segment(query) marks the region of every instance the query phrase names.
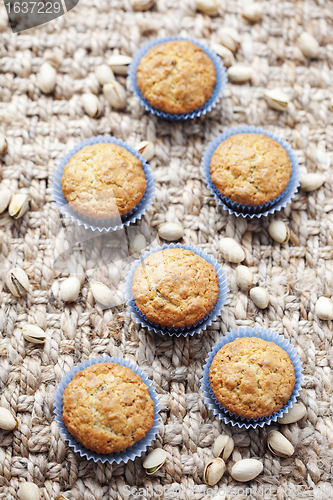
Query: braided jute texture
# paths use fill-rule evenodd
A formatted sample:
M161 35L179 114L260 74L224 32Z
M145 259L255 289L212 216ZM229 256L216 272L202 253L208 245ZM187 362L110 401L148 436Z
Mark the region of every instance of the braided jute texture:
M333 77L333 11L330 2L309 0L301 2L263 1L263 19L254 25L241 18L242 0L218 1L220 15L212 18L195 11L193 0L157 0L157 5L149 12L134 12L129 0L82 0L72 12L44 26L15 35L6 27L0 39L0 131L8 139L8 153L2 157L2 186L25 190L31 196L31 209L17 222L5 212L0 217L0 228L6 232L0 255L2 285L0 319L1 341L0 373L1 405L12 409L20 420L17 431L1 431L0 466L0 499L15 500L21 480L33 481L41 488L42 500L52 500L62 491L71 499L85 500L156 499L208 499L220 489L226 489L233 499L333 499L332 477L333 441L331 368L333 364L332 323L319 320L313 312L317 298L323 295L331 298L333 285L333 213L331 164L333 160L333 112L329 109ZM103 311L94 301L87 280L92 275L101 281L124 281L129 265L112 239L105 253L97 237L88 253L72 259L63 270L55 265L55 257L65 249L62 225L51 194L52 173L62 156L82 140L98 134L111 134L133 145L148 139L156 143L156 155L150 163L157 183L156 201L142 222L155 229L164 221L180 222L185 228L184 243L199 246L222 263L231 287L226 307L217 321L201 335L183 338L156 335L135 325L124 304ZM162 423L154 447L163 447L167 453L166 465L152 477L145 474L140 457L126 465L105 465L82 459L61 438L53 416L53 400L56 384L76 363L103 354L122 356L139 365L153 381L160 400ZM183 123L169 123L146 113L129 91L127 110L116 112L106 102L93 70L107 60L111 54L132 55L147 39L177 34L213 42L220 26L234 26L243 38L235 60L251 65L255 71L251 84L228 84L221 102L208 116ZM305 379L300 399L307 408L307 419L279 429L295 446L295 455L286 460L272 455L266 448L267 430L243 431L226 427L203 405L199 381L206 354L223 333L241 326L265 326L283 335L296 345L304 366ZM295 150L303 170L323 172L327 182L312 194L299 191L289 206L275 216L287 222L292 234L288 245L275 244L266 231L271 218L248 220L231 216L219 208L204 183L199 164L206 144L221 131L239 124L263 126L288 141ZM256 283L269 289L271 302L266 311L258 310L247 294L240 291L235 282L235 265L224 262L217 248L220 237L234 237L246 249L246 264L253 271ZM219 485L211 489L203 483L203 466L212 456L212 443L222 431L233 434L236 446ZM255 457L263 461L264 472L248 485L234 482L229 473L235 459ZM28 295L17 300L3 285L7 270L14 266L25 268L31 283ZM57 67L57 84L53 95L42 95L36 84L36 73L46 59ZM79 299L72 306L59 299L59 285L70 273L79 275L82 285ZM269 109L263 97L266 88L282 87L292 99L284 113ZM310 61L303 56L296 41L303 29L313 34L321 44L319 58ZM101 118L93 119L84 113L80 97L84 91L98 94L103 110ZM37 324L47 332L45 346L37 346L22 339L22 327L27 323ZM116 78L126 86L125 77Z

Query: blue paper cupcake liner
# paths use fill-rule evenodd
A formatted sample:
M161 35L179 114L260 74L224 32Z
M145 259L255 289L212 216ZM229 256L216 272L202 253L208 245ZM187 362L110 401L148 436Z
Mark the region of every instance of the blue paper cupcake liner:
M160 421L158 401L154 386L145 373L137 366L122 358L118 358L114 356L99 356L101 357L90 359L78 364L69 371L62 379L58 386L55 394L54 411L56 420L61 434L71 447L84 458L91 459L95 462L99 461L111 463L115 462L118 464L122 462L125 463L138 457L147 450L158 433L159 421ZM63 406L63 393L65 388L76 373L88 367L97 363L104 363L106 362L112 362L129 368L137 374L149 388L149 393L154 403L154 422L152 427L143 438L132 446L121 452L109 454L99 454L88 449L80 443L68 432L67 428L62 420Z
M82 141L65 155L56 168L54 175L52 188L53 198L60 210L64 215L69 217L79 225L83 225L86 229L97 230L101 232L107 232L111 230L116 230L129 225L142 218L145 213L152 203L155 197L155 184L151 170L146 161L137 150L120 139L109 136L103 136L99 135ZM62 191L61 180L64 168L70 160L70 158L84 147L88 145L98 144L99 143L113 143L124 148L138 158L141 162L145 173L147 184L146 190L144 196L132 211L124 216L116 218L100 220L87 217L74 210L69 204L64 196Z
M258 218L272 214L284 208L289 204L296 193L300 184L300 169L297 158L295 153L288 143L269 131L265 130L260 127L242 125L227 130L220 134L209 143L204 153L202 160L202 164L203 174L206 182L215 199L221 207L229 213L239 217L239 216L252 218L256 217ZM241 133L251 133L264 134L275 140L287 151L292 167L292 173L287 187L284 192L275 199L268 203L257 206L251 206L238 204L229 200L219 192L211 180L210 171L210 162L213 154L219 145L229 137Z
M286 413L296 400L299 394L303 377L301 372L303 371L299 355L293 345L287 339L270 329L258 328L248 328L234 329L227 333L214 347L206 359L202 374L201 383L201 389L203 393L204 401L213 412L216 415L227 424L234 426L243 427L247 429L252 428L262 427L276 421ZM294 366L296 375L296 383L291 397L287 404L279 411L274 413L268 417L264 417L256 419L250 419L242 418L231 413L220 404L215 397L209 382L209 369L212 361L217 352L221 349L222 346L239 337L256 337L268 341L272 341L287 352Z
M139 324L144 327L155 332L159 332L163 334L174 335L178 337L190 335L191 336L204 330L214 322L224 308L227 298L229 290L228 283L221 265L217 260L205 252L195 247L186 245L179 244L174 244L159 246L145 253L139 260L135 261L129 273L126 278L126 300L133 319ZM212 265L217 273L219 284L219 295L216 303L212 311L203 319L190 327L180 328L167 328L153 323L146 319L144 315L139 310L136 305L131 291L131 287L134 274L137 267L143 260L153 253L163 250L169 248L180 248L194 252Z
M130 89L137 98L142 106L151 113L170 121L183 121L204 115L211 111L217 104L221 98L225 86L228 80L227 76L226 69L221 60L214 51L200 41L190 38L177 36L165 37L167 38L155 39L150 41L141 46L134 56L128 72L128 77ZM177 114L166 113L152 106L143 96L137 84L137 69L141 59L149 50L155 46L171 41L175 41L180 40L189 41L198 46L203 50L212 61L215 67L216 73L216 84L212 95L208 101L201 107L189 113Z

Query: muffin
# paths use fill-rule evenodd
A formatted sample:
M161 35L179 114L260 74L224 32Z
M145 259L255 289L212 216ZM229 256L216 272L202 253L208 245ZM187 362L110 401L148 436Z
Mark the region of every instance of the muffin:
M224 409L237 416L248 419L254 419L266 417L278 411L287 404L293 392L296 381L295 368L287 352L273 342L254 337L239 337L223 346L214 357L209 369L209 383L216 399Z
M124 216L132 211L144 196L147 184L145 173L140 160L124 148L112 143L100 143L84 147L71 157L64 169L61 181L62 191L67 201L72 208L84 216L96 219L106 219Z
M244 133L231 136L220 144L212 155L210 163L210 174L212 182L219 193L230 201L241 205L256 206L266 204L273 201L287 188L292 172L292 168L288 153L277 141L264 134Z
M148 387L134 371L126 367L110 362L105 362L92 365L76 373L63 392L63 414L62 418L70 434L87 448L98 453L105 454L122 451L131 446L144 437L154 423L154 403L150 396Z
M131 291L136 305L141 314L149 321L162 327L173 328L185 328L196 324L203 319L212 311L219 295L219 285L218 276L213 266L204 259L192 251L180 248L168 248L151 254L137 266L132 280Z
M181 114L191 112L203 106L213 94L216 82L216 72L214 64L210 58L200 47L189 41L181 40L165 42L151 48L141 60L137 69L137 84L144 98L156 109L172 114Z

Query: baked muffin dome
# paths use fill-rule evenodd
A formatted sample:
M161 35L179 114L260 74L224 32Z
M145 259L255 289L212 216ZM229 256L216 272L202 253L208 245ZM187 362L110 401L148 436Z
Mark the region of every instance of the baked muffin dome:
M213 183L219 192L229 200L238 204L258 206L273 201L287 188L292 172L291 162L288 153L278 142L264 134L243 133L231 136L220 144L212 155L210 163L210 175Z
M210 386L217 401L232 414L248 419L266 417L278 411L287 404L293 392L296 381L295 368L287 352L273 342L254 337L239 337L223 346L215 355L209 369L209 378Z
M102 219L115 218L130 213L144 196L147 184L145 173L141 161L134 155L129 152L124 148L112 143L100 143L90 146L86 146L72 156L64 169L61 181L63 194L71 207L83 215L96 219Z
M81 442L85 447L98 453L104 454L122 451L142 439L153 425L154 421L154 403L150 396L148 387L134 371L124 366L109 362L92 365L76 373L63 392L63 414L62 419L71 435Z
M219 294L219 284L217 274L213 266L200 256L191 251L180 248L169 248L151 254L138 265L133 276L131 290L136 306L148 321L160 326L170 328L183 328L191 326L203 319L213 309Z
M198 46L189 41L177 40L159 44L150 49L141 60L137 69L137 84L144 98L154 107L167 113L176 114L188 113L201 107L212 96L216 81L216 72L214 64L207 54Z

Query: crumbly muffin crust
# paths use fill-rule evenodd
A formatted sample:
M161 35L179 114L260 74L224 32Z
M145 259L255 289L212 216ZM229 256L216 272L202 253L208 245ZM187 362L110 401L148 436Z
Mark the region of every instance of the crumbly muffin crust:
M204 259L191 251L178 248L167 249L151 254L137 267L133 277L131 290L137 307L148 320L158 325L170 328L182 328L193 325L205 317L213 308L218 298L219 292L218 276L213 266Z
M224 345L214 357L209 370L209 379L211 388L216 398L223 407L238 416L249 419L268 416L281 409L290 400L296 381L295 369L288 353L273 342L266 341L262 339L253 337L240 337Z
M210 98L213 93L216 81L216 71L213 62L200 47L189 41L178 40L164 43L151 48L141 60L137 69L137 84L143 95L152 106L167 113L178 114L190 112L199 108Z
M100 219L114 218L129 213L140 201L144 195L147 186L146 177L140 160L124 148L112 143L100 143L90 146L86 146L71 157L64 169L61 181L63 194L71 207L80 213L91 218Z
M273 201L277 197L285 190L289 182L292 171L291 163L287 152L278 142L264 134L248 134L244 133L231 136L220 144L212 155L210 166L210 172L212 181L220 193L232 201L242 205L255 206Z
M107 362L95 364L76 373L65 389L63 395L63 420L70 434L83 444L87 448L101 454L119 452L131 446L144 437L153 425L154 417L154 403L150 397L148 387L133 370L115 363Z

